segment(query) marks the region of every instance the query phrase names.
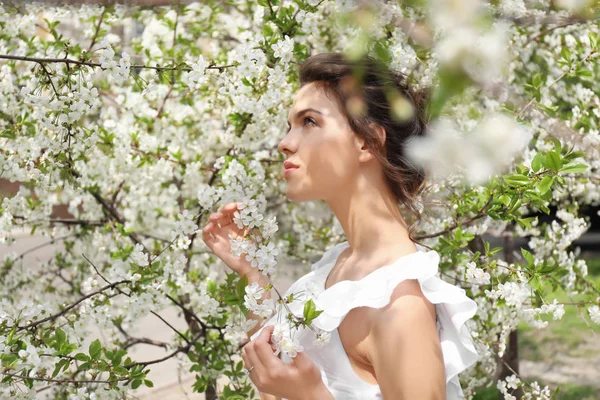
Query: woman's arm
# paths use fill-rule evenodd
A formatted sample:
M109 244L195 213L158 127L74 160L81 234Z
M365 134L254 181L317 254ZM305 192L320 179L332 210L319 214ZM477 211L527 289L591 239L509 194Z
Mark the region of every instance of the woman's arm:
M261 392L259 392L261 400L281 400L281 398L273 395Z
M396 288L389 304L378 311L372 323L367 343L369 355L384 399L401 399L446 400L445 368L435 320L435 306L425 298L417 280L408 280L400 283Z

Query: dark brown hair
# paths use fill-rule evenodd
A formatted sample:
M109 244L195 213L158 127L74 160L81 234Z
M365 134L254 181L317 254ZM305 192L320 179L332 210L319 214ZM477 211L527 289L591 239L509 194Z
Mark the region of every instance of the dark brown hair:
M426 175L423 168L411 162L405 155L406 142L413 137L423 135L429 118L426 105L431 90L427 87L416 90L410 83L406 75L387 67L381 62L367 55L357 60L350 60L341 53L330 52L312 55L301 64L299 72L300 87L313 82L336 101L341 111L346 117L353 132L362 138L382 165L386 181L399 204L404 206L415 218L409 227L409 237L414 241L412 234L415 224L421 220L422 216L417 204L418 197L425 187ZM408 117L400 118L393 112L394 101L403 101L405 106L412 107L412 113ZM385 142L371 126L372 122L382 127L386 133Z

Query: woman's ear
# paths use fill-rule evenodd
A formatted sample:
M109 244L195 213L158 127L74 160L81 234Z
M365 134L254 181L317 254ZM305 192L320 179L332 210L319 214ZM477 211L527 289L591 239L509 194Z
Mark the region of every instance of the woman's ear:
M364 139L359 137L356 134L355 139L360 153L359 156L359 162L365 162L375 158L375 157L371 149L368 148L366 144ZM376 135L377 139L383 148L385 146L386 136L385 129L378 124L374 122L370 122L369 126L373 131Z

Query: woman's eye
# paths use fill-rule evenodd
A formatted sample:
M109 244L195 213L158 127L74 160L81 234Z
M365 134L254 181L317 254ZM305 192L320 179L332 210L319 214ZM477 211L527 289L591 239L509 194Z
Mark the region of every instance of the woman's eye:
M305 117L303 121L306 122L307 120L311 122L316 125L316 123L312 118L306 117Z
M308 121L316 126L317 125L315 121L311 118L309 117L305 117L303 118L304 126L306 125L306 121ZM287 132L289 132L291 130L291 126L289 124L287 128Z

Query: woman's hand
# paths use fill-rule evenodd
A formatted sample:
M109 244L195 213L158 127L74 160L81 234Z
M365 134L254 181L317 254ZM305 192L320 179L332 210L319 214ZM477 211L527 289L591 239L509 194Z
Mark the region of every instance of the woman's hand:
M233 222L233 213L238 210L239 202L230 202L221 207L217 212L210 215L208 222L202 230L202 239L206 244L224 263L241 276L251 273L256 273L257 269L251 266L250 262L245 259L245 255L236 258L231 252L231 247L229 241L229 234L234 238L241 236L245 237L250 230L249 228L241 229Z
M248 375L259 391L274 395L283 398L292 400L333 399L322 380L320 370L305 352L299 352L291 362L286 364L274 354L270 341L274 326L270 325L263 329L259 336L245 345L242 352L242 356L247 370L253 367Z

